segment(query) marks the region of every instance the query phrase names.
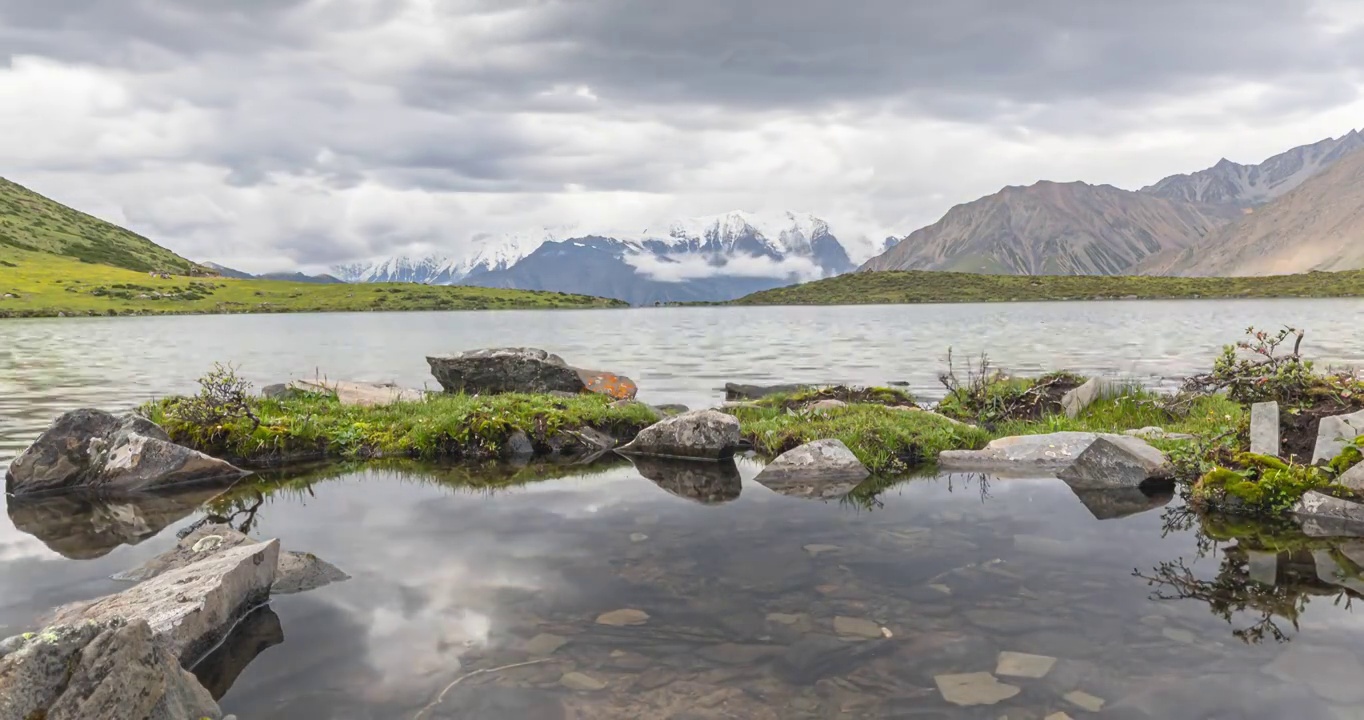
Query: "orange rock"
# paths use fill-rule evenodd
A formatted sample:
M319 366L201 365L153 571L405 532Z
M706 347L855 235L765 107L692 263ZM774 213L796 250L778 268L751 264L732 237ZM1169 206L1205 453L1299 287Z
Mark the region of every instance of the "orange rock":
M575 369L584 384L586 391L606 395L614 399L621 400L635 399L638 389L635 383L627 377L604 371Z

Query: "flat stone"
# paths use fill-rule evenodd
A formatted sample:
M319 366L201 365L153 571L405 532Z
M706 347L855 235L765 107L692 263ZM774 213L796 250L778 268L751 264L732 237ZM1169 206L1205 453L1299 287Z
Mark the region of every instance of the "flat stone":
M579 672L570 672L564 674L560 679L560 684L567 688L578 691L598 691L607 687L606 683L600 680Z
M943 698L947 701L960 706L993 705L1017 695L1021 690L1016 686L1000 683L991 673L980 672L976 673L937 675L934 680Z
M1364 685L1359 679L1364 676L1364 667L1354 653L1342 648L1315 646L1301 646L1294 644L1261 669L1264 674L1285 682L1309 686L1320 698L1336 703L1351 704L1364 702Z
M1318 434L1314 451L1313 463L1329 462L1342 452L1347 444L1364 434L1364 410L1355 413L1321 418L1318 427Z
M1043 678L1049 673L1058 660L1053 657L1005 651L999 654L995 674L1001 676L1032 678Z
M1252 453L1274 457L1278 457L1280 453L1280 410L1277 402L1270 401L1253 404L1251 409L1250 432L1250 449Z
M568 638L552 634L542 633L530 639L525 646L525 651L532 656L538 657L551 655L564 645L569 642Z
M83 621L105 622L116 618L147 621L161 645L187 666L191 665L222 640L239 619L268 599L278 563L279 544L276 540L229 549L201 561L170 571L138 584L123 592L95 600L65 606L55 611L54 624L71 624Z
M1097 713L1101 711L1105 703L1104 699L1097 697L1086 692L1077 690L1064 695L1064 699L1081 708L1093 713Z
M597 624L612 626L635 626L647 623L650 617L646 612L636 609L621 609L602 614L596 620Z
M1354 491L1364 493L1364 461L1350 468L1337 479L1337 483L1342 486Z
M1292 513L1300 517L1313 517L1328 520L1343 521L1351 525L1364 524L1364 504L1338 498L1315 491L1308 491L1293 508Z
M741 443L740 424L735 417L716 410L698 410L668 418L641 431L632 442L618 449L621 454L690 459L716 460L733 456L733 450Z
M632 543L641 543L645 542L649 540L649 536L644 533L633 533L628 537Z
M841 636L861 637L871 639L883 637L881 625L867 619L836 616L833 625L836 633Z
M1099 378L1091 378L1079 386L1069 391L1062 398L1061 403L1064 413L1070 418L1075 419L1094 402L1100 399L1117 396L1126 391L1126 385L1117 381Z
M1102 438L1119 443L1142 442L1138 439L1119 434L1106 434L1083 432L1060 432L1047 434L1005 437L992 441L982 450L945 451L939 454L939 465L942 470L984 471L1002 474L1052 474L1067 467L1096 440Z
M1173 467L1166 455L1138 438L1122 436L1121 440L1100 437L1095 439L1070 465L1059 472L1057 476L1076 490L1114 490L1139 488L1143 483L1153 479L1172 479Z
M828 482L836 484L857 483L869 477L870 473L845 444L838 439L824 439L805 444L784 453L765 466L755 480L770 487L775 484Z

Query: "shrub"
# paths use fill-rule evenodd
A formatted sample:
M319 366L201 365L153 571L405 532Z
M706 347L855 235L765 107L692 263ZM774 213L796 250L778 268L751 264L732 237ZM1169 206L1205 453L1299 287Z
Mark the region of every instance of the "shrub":
M166 416L171 419L203 428L214 427L236 419L245 418L251 421L254 429L261 423L251 410L251 384L238 376L233 366L215 363L213 370L199 379L200 392L193 396L177 398L166 406Z

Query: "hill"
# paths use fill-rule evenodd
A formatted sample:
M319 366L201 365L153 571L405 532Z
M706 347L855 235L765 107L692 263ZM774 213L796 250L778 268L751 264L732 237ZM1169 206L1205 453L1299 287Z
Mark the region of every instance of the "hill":
M559 293L465 287L433 287L405 284L325 284L256 279L150 277L144 272L85 262L72 258L0 246L0 318L70 315L114 315L371 311L596 308L626 306L620 301Z
M186 274L196 268L195 264L135 233L63 205L10 181L0 178L0 247L48 253L74 258L82 262L110 265L144 273L152 271Z
M995 274L1048 275L1115 275L1124 273L1152 255L1184 250L1229 221L1223 212L1109 186L1042 181L1027 187L1007 187L996 194L952 208L939 222L913 233L886 252L862 265L861 271L932 270Z
M738 305L842 305L1126 299L1269 298L1294 297L1364 297L1364 270L1357 271L1249 278L1110 276L1036 276L990 275L926 271L857 273L753 294L730 303Z
M1221 230L1199 245L1181 261L1172 264L1171 271L1184 275L1265 275L1364 268L1364 149L1358 149L1273 202L1255 209L1238 222Z

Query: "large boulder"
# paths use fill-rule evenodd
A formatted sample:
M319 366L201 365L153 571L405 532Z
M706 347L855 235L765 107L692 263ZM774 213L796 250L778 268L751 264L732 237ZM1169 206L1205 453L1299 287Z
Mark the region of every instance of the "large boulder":
M735 417L716 410L698 410L670 417L641 431L633 441L618 449L621 454L694 459L716 460L733 456L733 450L741 444L740 423Z
M1314 463L1329 462L1342 452L1348 444L1364 434L1364 410L1350 414L1320 418L1313 459Z
M963 450L945 451L939 454L939 466L945 470L978 471L1005 474L1029 474L1038 473L1053 474L1069 466L1096 440L1101 438L1120 443L1126 441L1142 442L1138 439L1124 435L1083 432L1059 432L1048 434L1004 437L992 441L982 450Z
M226 525L210 524L200 526L179 540L176 547L147 561L136 568L113 575L115 581L142 582L220 555L230 550L259 542ZM350 579L349 575L311 553L280 551L274 580L270 589L272 595L294 594Z
M824 439L805 444L780 455L765 467L757 477L757 482L782 484L793 483L825 482L836 483L858 483L870 476L870 472L841 440L834 439Z
M494 348L464 352L458 354L426 357L434 376L446 392L472 394L530 393L535 394L596 392L617 399L633 399L638 388L629 378L609 372L572 368L560 356L535 348Z
M156 644L154 632L147 621L113 618L103 621L56 625L18 639L11 651L0 657L0 719L93 720L99 718L137 718L141 720L217 720L223 714L211 695L169 650Z
M666 492L704 505L718 505L738 499L742 490L742 479L739 471L732 459L718 462L670 459L639 456L630 458L637 471Z
M171 442L163 430L144 418L130 415L118 417L99 410L83 409L62 414L33 444L11 463L6 475L6 491L12 496L77 489L85 489L114 494L147 491L193 483L232 482L248 474L228 463Z
M144 620L150 625L159 645L167 650L185 666L191 666L224 638L241 618L268 599L278 566L279 544L276 539L264 543L243 545L157 576L120 593L63 607L55 612L53 624L71 624L87 621L103 622L115 619Z
M1076 490L1111 490L1137 488L1152 480L1173 480L1174 469L1168 457L1162 452L1138 438L1127 436L1118 436L1122 439L1101 437L1095 439L1071 464L1058 473L1058 477Z

